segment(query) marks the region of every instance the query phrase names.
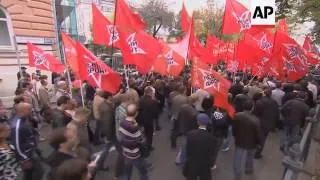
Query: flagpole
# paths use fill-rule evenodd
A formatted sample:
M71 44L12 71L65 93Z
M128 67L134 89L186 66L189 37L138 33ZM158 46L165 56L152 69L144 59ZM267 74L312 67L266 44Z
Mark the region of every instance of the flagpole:
M129 67L128 66L123 64L123 59L122 61L123 67L125 74L126 86L128 90L129 88L129 76L128 71ZM116 24L116 20L117 10L118 0L115 0L115 5L114 18L113 25L115 29ZM112 39L111 54L111 60L113 61L114 45L114 43ZM115 34L115 30L113 30L112 33L112 38L113 38Z
M70 93L72 98L73 93L72 92L72 83L70 74L69 69L69 65L67 64L67 60L65 52L65 48L64 50L65 47L63 43L63 48L62 48L64 60L64 62L66 69L68 81Z
M80 82L80 91L81 95L82 107L84 108L85 107L84 98L84 94L82 84L83 86L81 79Z
M233 61L236 61L236 46L237 46L239 42L238 40L237 45L234 45L233 56ZM235 76L236 70L234 70L233 75L233 84L235 84ZM239 67L239 62L238 65ZM229 48L228 49L229 51ZM238 70L238 67L237 68Z

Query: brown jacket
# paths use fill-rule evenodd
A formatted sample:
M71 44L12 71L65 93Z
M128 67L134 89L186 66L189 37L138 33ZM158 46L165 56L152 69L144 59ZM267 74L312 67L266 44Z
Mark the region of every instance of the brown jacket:
M39 92L38 94L39 98L39 102L42 107L47 106L49 106L50 102L49 94L49 90L46 88L42 86L39 88Z
M97 122L100 127L102 136L106 137L109 140L111 140L115 134L115 108L113 104L105 101L103 101L100 105L98 111L99 109L99 113L100 117L98 121Z
M178 118L178 115L182 106L183 105L188 103L188 99L186 95L180 94L177 95L173 98L171 110L172 114L172 116L175 120L176 119Z
M92 106L93 110L93 114L95 119L98 120L100 119L99 109L100 105L104 102L104 98L100 97L102 96L96 95L95 96L93 102L93 108Z

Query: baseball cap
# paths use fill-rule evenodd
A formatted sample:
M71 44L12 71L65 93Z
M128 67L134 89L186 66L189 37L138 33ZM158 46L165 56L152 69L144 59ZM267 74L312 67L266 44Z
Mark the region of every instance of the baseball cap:
M210 119L208 115L204 113L201 113L197 115L197 120L199 124L204 125L208 125L210 121Z

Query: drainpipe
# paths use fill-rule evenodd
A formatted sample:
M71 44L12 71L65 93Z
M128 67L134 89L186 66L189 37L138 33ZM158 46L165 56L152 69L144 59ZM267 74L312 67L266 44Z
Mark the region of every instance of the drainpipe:
M56 24L59 22L57 22L56 11L56 4L55 0L52 0L52 7L54 22L55 28L56 40L56 44L58 48L58 56L60 60L61 61L62 61L61 48L59 38L60 34L59 33L60 29L60 25Z

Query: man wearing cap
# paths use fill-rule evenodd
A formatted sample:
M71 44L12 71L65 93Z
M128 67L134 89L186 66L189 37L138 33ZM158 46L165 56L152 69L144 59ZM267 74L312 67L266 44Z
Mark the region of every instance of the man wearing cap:
M184 174L187 180L196 180L198 177L201 180L212 180L211 173L211 167L213 166L212 155L213 157L214 146L213 142L214 142L213 136L207 131L207 127L210 121L210 119L208 115L204 113L200 113L197 115L198 129L190 131L187 135L186 150L186 155L187 161L184 168Z
M20 81L22 75L22 77L26 74L28 74L26 71L27 68L25 67L21 67L21 72L20 70L17 74L18 81L19 79Z

